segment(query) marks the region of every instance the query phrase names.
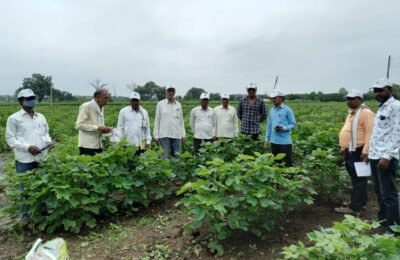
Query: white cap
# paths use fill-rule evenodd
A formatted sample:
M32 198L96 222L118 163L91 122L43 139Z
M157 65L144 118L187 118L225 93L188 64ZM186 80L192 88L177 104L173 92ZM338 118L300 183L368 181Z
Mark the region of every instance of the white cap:
M135 99L140 100L140 94L136 92L131 92L130 97L130 99Z
M172 85L168 85L166 88L167 91L171 89L173 89L175 92L175 87Z
M363 94L360 90L356 89L351 89L349 93L345 96L347 98L348 97L352 98L357 97L363 98Z
M254 82L250 82L246 87L246 89L257 89L257 84Z
M276 89L269 95L270 98L274 98L279 96L284 97L285 95L284 93Z
M29 97L36 96L34 93L31 89L23 89L18 93L17 98L25 97Z
M390 87L392 88L393 86L391 82L386 78L381 78L377 80L373 83L372 88L376 88L381 89L385 87Z
M207 93L203 93L200 95L200 99L209 99L209 94Z
M221 95L221 99L230 99L230 97L228 93L222 93Z

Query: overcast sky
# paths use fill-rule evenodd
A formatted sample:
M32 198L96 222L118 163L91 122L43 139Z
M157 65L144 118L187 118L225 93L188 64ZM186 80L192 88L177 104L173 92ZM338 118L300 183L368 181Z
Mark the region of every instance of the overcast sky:
M93 91L88 82L98 79L109 84L112 94L128 95L126 84L134 82L141 86L151 80L162 86L172 84L176 86L178 94L184 95L191 86L200 87L210 92L245 93L245 85L252 80L258 84L260 93L271 92L277 74L279 77L278 88L287 93L304 93L314 91L337 92L341 86L348 89L355 88L367 91L373 81L386 75L388 54L392 54L391 80L400 84L400 1L330 0L252 1L218 0L179 0L175 1L163 0L25 0L0 0L0 94L12 94L21 84L23 79L37 73L53 77L54 88L81 95L91 95Z

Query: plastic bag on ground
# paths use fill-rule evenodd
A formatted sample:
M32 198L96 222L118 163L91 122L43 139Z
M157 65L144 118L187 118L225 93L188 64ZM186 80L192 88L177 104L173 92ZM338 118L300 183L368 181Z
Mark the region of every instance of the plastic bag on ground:
M42 243L42 239L38 238L36 241L29 252L28 253L25 258L25 260L68 260L70 259L68 254L67 245L63 238L56 238L52 240Z

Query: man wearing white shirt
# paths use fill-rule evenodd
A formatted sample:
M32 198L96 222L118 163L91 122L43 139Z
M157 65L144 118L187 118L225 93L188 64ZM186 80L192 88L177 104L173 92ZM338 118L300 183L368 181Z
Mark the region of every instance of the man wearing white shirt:
M388 79L384 78L376 81L372 86L375 98L380 103L379 108L376 114L373 131L371 136L368 156L370 163L374 189L377 197L379 208L378 217L382 225L387 228L387 231L392 232L388 227L396 224L400 224L399 207L396 176L396 172L398 168L400 141L400 102L392 96L393 91L391 82Z
M120 136L126 137L129 144L134 145L139 148L137 154L143 153L145 149L149 148L151 143L151 139L149 117L148 113L140 104L140 94L136 92L132 92L130 95L130 105L120 110L118 120L117 128L120 132Z
M201 105L197 107L192 109L190 119L190 126L194 134L193 142L194 148L196 155L199 151L201 143L205 141L208 142L215 140L216 136L215 135L215 120L214 109L208 107L209 99L209 93L202 93L200 96L200 103Z
M239 133L238 122L237 112L235 108L229 105L229 94L223 93L221 96L221 105L214 108L215 117L216 121L216 138L232 138L237 137Z
M101 153L103 147L102 142L103 134L108 134L112 132L112 128L105 126L104 121L104 106L108 103L109 99L109 93L107 89L103 88L98 88L95 92L92 100L82 104L79 108L79 114L76 123L76 127L79 131L78 140L78 145L81 155L88 155L92 156L98 153Z
M181 148L182 144L185 140L186 132L185 133L183 114L182 108L180 103L174 99L175 93L175 89L172 85L166 88L166 99L159 101L157 105L156 110L155 120L153 134L156 143L161 145L163 149L162 159L166 159L171 157L175 157L181 152Z
M22 109L8 117L6 128L6 142L14 151L15 156L16 172L21 173L37 168L41 161L45 160L47 153L47 149L43 149L47 144L51 142L48 123L43 115L34 111L36 104L36 97L31 89L23 89L18 93L17 97ZM21 214L21 219L28 219L27 209L23 208Z

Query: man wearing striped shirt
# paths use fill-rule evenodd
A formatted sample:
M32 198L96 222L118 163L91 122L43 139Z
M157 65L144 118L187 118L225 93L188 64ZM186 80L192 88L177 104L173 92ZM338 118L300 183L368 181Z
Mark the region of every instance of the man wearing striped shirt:
M335 211L339 213L356 215L367 203L367 187L368 177L358 177L356 172L354 163L363 161L368 156L369 142L373 127L375 114L363 104L363 95L360 90L353 89L345 96L347 105L349 109L349 113L341 130L339 135L340 153L342 160L344 160L347 171L351 179L352 187L350 202L345 204L341 207L335 208Z
M156 108L156 112L155 119L153 135L156 143L161 145L164 151L161 158L166 159L171 157L176 157L181 151L182 142L184 142L186 134L185 130L184 123L182 108L180 103L174 99L175 93L175 89L172 85L166 88L166 99L159 101Z
M200 97L200 106L192 109L190 119L190 126L194 134L193 142L195 154L199 153L200 146L202 142L210 142L216 139L215 132L215 120L214 109L208 107L209 99L209 93L202 93Z

